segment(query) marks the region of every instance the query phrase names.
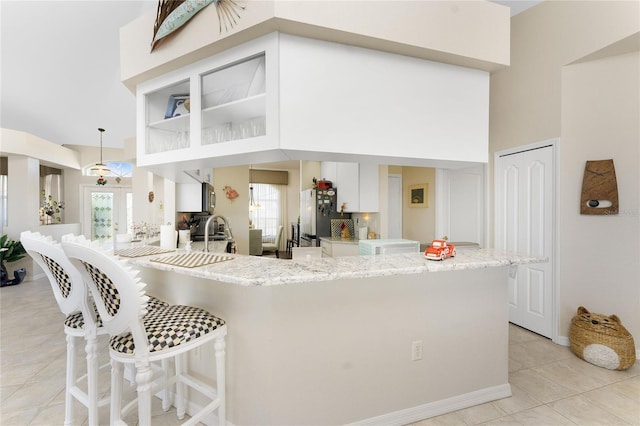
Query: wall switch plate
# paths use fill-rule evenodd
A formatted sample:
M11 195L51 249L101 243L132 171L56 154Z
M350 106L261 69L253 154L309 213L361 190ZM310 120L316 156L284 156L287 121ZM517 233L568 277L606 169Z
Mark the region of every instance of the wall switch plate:
M423 351L423 342L420 340L416 341L412 341L411 353L411 360L413 361L417 361L422 359Z

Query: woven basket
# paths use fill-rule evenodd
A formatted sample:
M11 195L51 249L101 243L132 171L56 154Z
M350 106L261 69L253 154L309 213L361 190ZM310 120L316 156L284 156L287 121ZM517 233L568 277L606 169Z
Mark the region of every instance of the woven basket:
M580 358L597 366L614 370L626 370L634 364L636 357L634 339L622 324L616 315L606 316L589 312L585 307L579 307L577 313L572 319L569 333L570 347L573 353Z

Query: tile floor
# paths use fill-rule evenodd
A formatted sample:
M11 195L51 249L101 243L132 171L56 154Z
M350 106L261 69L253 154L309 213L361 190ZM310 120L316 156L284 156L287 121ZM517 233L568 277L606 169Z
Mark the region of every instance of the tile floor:
M566 348L516 326L510 325L510 382L514 396L414 423L414 426L448 425L640 425L640 362L624 372L612 371L593 366L577 358ZM65 341L62 326L63 317L58 309L46 280L36 280L0 289L0 425L62 425L64 416ZM174 409L164 414L155 400L153 425L178 425ZM76 424L87 424L86 410L76 403ZM109 386L108 371L101 374L101 391L107 396ZM108 424L108 408L100 411L101 423ZM84 366L81 347L78 356L79 366ZM135 412L129 422L135 424Z

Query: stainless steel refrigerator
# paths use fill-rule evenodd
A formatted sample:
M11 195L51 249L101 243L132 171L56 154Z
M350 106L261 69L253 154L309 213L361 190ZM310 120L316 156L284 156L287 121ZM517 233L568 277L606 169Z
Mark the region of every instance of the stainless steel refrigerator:
M337 204L337 188L331 188L329 189L308 189L301 192L300 201L300 246L320 246L320 237L331 237L331 219L345 218L351 218L351 213L345 213L340 216L339 207Z

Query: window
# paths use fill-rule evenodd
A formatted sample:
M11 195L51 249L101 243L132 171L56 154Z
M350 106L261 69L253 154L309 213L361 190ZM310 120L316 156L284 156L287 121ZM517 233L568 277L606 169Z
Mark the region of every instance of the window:
M260 184L253 184L253 196L254 204L259 204L259 207L254 208L250 208L249 216L255 229L262 229L263 242L274 242L276 235L279 226L283 224L283 217L286 189L286 185Z

